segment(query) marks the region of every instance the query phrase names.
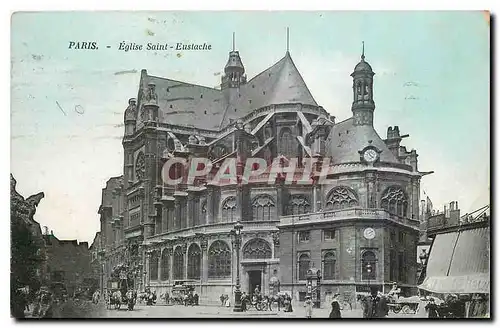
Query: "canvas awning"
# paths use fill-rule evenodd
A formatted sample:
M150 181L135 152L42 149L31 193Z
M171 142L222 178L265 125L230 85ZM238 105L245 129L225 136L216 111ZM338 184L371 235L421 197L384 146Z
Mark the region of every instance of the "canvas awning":
M477 229L466 230L437 235L432 245L427 265L426 277L423 283L418 288L436 293L454 293L458 294L467 293L490 293L490 275L489 268L490 246L489 238L490 234L489 228L475 228Z

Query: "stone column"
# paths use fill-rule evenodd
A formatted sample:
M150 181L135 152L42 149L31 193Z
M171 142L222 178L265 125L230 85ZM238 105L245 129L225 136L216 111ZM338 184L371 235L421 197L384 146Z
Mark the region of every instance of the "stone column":
M317 212L321 210L321 202L320 191L321 193L320 185L319 185L316 180L315 183L313 185L313 205L312 203L313 212Z
M168 279L170 283L172 283L174 279L173 278L173 262L174 264L173 255L173 248L172 246L168 246L167 251L168 251L169 259L169 272Z
M272 250L272 258L279 258L280 256L279 252L280 242L279 235L279 231L272 232L273 246L274 244L274 246Z
M420 182L417 178L413 180L412 187L412 202L413 206L411 214L414 216L410 215L409 217L413 217L415 219L419 219L419 205L420 199L419 201L420 191Z
M175 231L180 229L181 228L180 221L181 220L180 215L180 203L178 199L176 198L174 201L174 225L173 230Z
M283 185L283 181L284 180L280 179L277 181L276 188L277 195L276 200L277 218L278 220L280 216L284 215L284 208L286 201L284 196Z
M372 173L367 173L367 180L366 178L367 184L367 208L376 208L376 197L375 182L375 178Z
M180 247L182 247L182 251L184 259L184 260L183 279L185 280L187 279L187 275L188 259L187 248L187 244L185 243Z
M146 264L145 268L146 268L145 272L146 274L144 278L144 287L147 288L149 287L150 281L150 273L151 275L150 269L151 251L146 251Z
M201 277L203 282L207 282L208 278L208 241L206 237L204 237L200 240L200 244L202 251L202 260Z
M211 224L215 222L214 215L215 214L213 208L214 210L214 187L210 185L207 185L207 201L206 205L207 211L206 222L207 224Z
M194 195L191 193L189 193L187 197L187 209L186 214L187 212L187 219L186 217L187 223L186 227L188 228L193 226L195 212L194 214Z

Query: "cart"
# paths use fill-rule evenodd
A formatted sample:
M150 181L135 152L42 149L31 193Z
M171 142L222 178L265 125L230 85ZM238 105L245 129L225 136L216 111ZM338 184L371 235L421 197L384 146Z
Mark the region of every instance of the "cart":
M106 305L107 309L114 309L119 310L122 304L127 305L127 310L132 311L135 305L136 301L136 297L135 292L131 289L129 289L129 283L128 279L121 279L119 280L112 280L107 283L109 284L108 291L106 297Z
M406 314L416 314L418 311L420 303L420 299L417 295L412 297L405 298L403 297L396 298L392 297L388 297L389 301L387 305L391 311L397 314L399 313Z

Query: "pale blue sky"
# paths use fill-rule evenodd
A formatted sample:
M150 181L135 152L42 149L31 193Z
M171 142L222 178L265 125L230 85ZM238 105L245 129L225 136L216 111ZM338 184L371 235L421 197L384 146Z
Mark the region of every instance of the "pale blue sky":
M236 47L240 52L249 79L284 56L286 49L286 26L290 27L290 53L316 101L340 121L351 116L352 91L350 74L360 57L361 41L365 41L366 59L374 69L375 126L383 139L388 126L399 125L402 134L411 134L402 144L418 150L420 171L435 170L434 174L423 178L422 187L440 209L445 202L457 200L464 213L489 202L489 69L489 27L482 12L226 12L222 13L190 12L167 13L157 12L80 12L62 13L19 13L12 16L12 117L12 172L18 181L18 190L26 196L42 190L46 194L37 211L36 220L54 230L58 237L91 240L99 227L98 210L102 190L108 177L122 175L123 153L121 144L123 113L129 98L136 97L140 70L146 68L150 74L210 86L217 86L232 43L232 31L236 32ZM141 43L154 42L206 42L212 44L212 52L183 52L180 58L173 52L121 52L116 49L121 41ZM100 47L98 51L68 50L68 43L72 41L96 41ZM114 75L124 70L136 70L137 73ZM83 115L74 111L76 105L83 107Z

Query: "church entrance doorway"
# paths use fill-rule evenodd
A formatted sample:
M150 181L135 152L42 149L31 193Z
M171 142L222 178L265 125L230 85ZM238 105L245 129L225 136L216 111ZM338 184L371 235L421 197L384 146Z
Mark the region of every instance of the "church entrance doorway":
M259 286L260 291L262 292L262 281L261 270L251 270L253 271L248 271L249 281L249 293L252 294L253 294L256 287Z

